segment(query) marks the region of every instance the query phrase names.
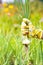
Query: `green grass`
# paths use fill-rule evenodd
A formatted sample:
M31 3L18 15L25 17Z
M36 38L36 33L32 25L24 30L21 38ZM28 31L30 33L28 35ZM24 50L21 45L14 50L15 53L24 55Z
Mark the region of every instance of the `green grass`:
M43 65L42 62L43 64L43 40L38 39L34 38L31 39L31 42L28 49L28 53L26 55L25 52L24 50L25 50L23 45L22 44L22 37L21 39L22 35L21 32L20 27L14 27L13 23L14 25L14 22L11 22L14 20L11 18L9 18L6 16L2 17L0 17L0 65L28 65L30 60L32 63L33 61L33 65L38 65L42 64ZM35 18L33 23L35 25L35 23L34 23L37 19L37 21L39 20L39 16L38 19L37 17ZM20 21L19 18L18 21ZM32 20L33 22L33 19L31 19ZM36 23L38 24L38 22ZM19 25L21 25L20 23ZM15 19L16 19L16 18L15 17ZM36 24L36 26L37 26L37 25ZM40 27L39 26L39 28L40 28Z

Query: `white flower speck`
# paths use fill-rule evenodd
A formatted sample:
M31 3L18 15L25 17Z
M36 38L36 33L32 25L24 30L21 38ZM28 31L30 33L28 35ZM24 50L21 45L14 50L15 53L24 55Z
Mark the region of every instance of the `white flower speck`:
M26 37L28 36L23 36L22 39L22 43L25 44L29 44L30 42L30 40Z
M23 28L27 25L23 22L22 21L21 28L21 29L25 29Z
M25 21L29 23L31 22L29 19L25 18L23 18L24 23Z
M22 26L26 26L27 25L23 22L22 21Z

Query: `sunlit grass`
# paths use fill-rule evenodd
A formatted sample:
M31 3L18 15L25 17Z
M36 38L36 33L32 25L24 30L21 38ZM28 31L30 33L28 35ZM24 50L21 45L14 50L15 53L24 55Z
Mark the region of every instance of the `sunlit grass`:
M33 39L31 39L32 42L30 43L30 46L29 46L30 48L28 48L30 50L28 51L28 59L27 56L25 55L25 51L24 51L23 45L22 45L22 38L21 37L22 37L21 30L20 30L20 26L16 26L16 27L14 26L15 20L16 20L16 17L15 17L15 20L13 19L13 17L9 17L7 15L2 16L0 19L1 22L0 22L0 63L1 65L11 65L11 64L14 64L14 65L26 65L29 64L29 60L31 60L33 62L33 65L38 65L38 64L40 65L40 64L42 64L43 61L43 53L42 52L43 52L43 41L39 39L35 39L33 38ZM30 20L32 20L33 23L33 25L36 25L36 27L38 27L41 28L39 27L40 26L40 23L39 23L39 26L37 25L40 19L39 19L40 17L38 16L36 14L37 18L32 19L32 18ZM37 20L38 21L37 24L36 23L34 23ZM20 19L17 19L19 23ZM21 25L20 23L19 25ZM22 19L21 19L22 20ZM34 21L34 22L33 21ZM40 51L39 50L40 50Z

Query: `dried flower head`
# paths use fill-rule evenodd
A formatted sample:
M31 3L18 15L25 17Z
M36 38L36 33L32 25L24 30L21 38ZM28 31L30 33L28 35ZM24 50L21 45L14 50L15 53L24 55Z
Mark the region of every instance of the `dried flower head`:
M24 21L27 25L32 22L26 18L23 18L23 23Z

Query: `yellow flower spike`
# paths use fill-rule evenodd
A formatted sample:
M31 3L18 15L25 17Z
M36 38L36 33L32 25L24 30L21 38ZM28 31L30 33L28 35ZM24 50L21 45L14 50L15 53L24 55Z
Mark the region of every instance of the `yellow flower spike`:
M35 29L35 34L36 36L39 32L39 30L37 29Z
M7 13L9 12L9 9L8 8L4 8L4 12Z
M33 29L32 35L35 36L40 32L36 29L34 31Z
M29 28L30 30L34 30L35 28L36 27L31 24L29 24Z
M31 32L32 36L34 36L36 35L36 31L34 29L32 33Z
M41 38L42 36L42 32L40 30L38 34L37 33L38 38Z
M9 4L5 3L4 2L3 7L7 7L8 5Z
M14 5L9 5L9 9L13 9L14 7Z
M41 38L42 34L42 31L38 30L40 29L36 29L32 32L32 36L38 36L36 37Z

